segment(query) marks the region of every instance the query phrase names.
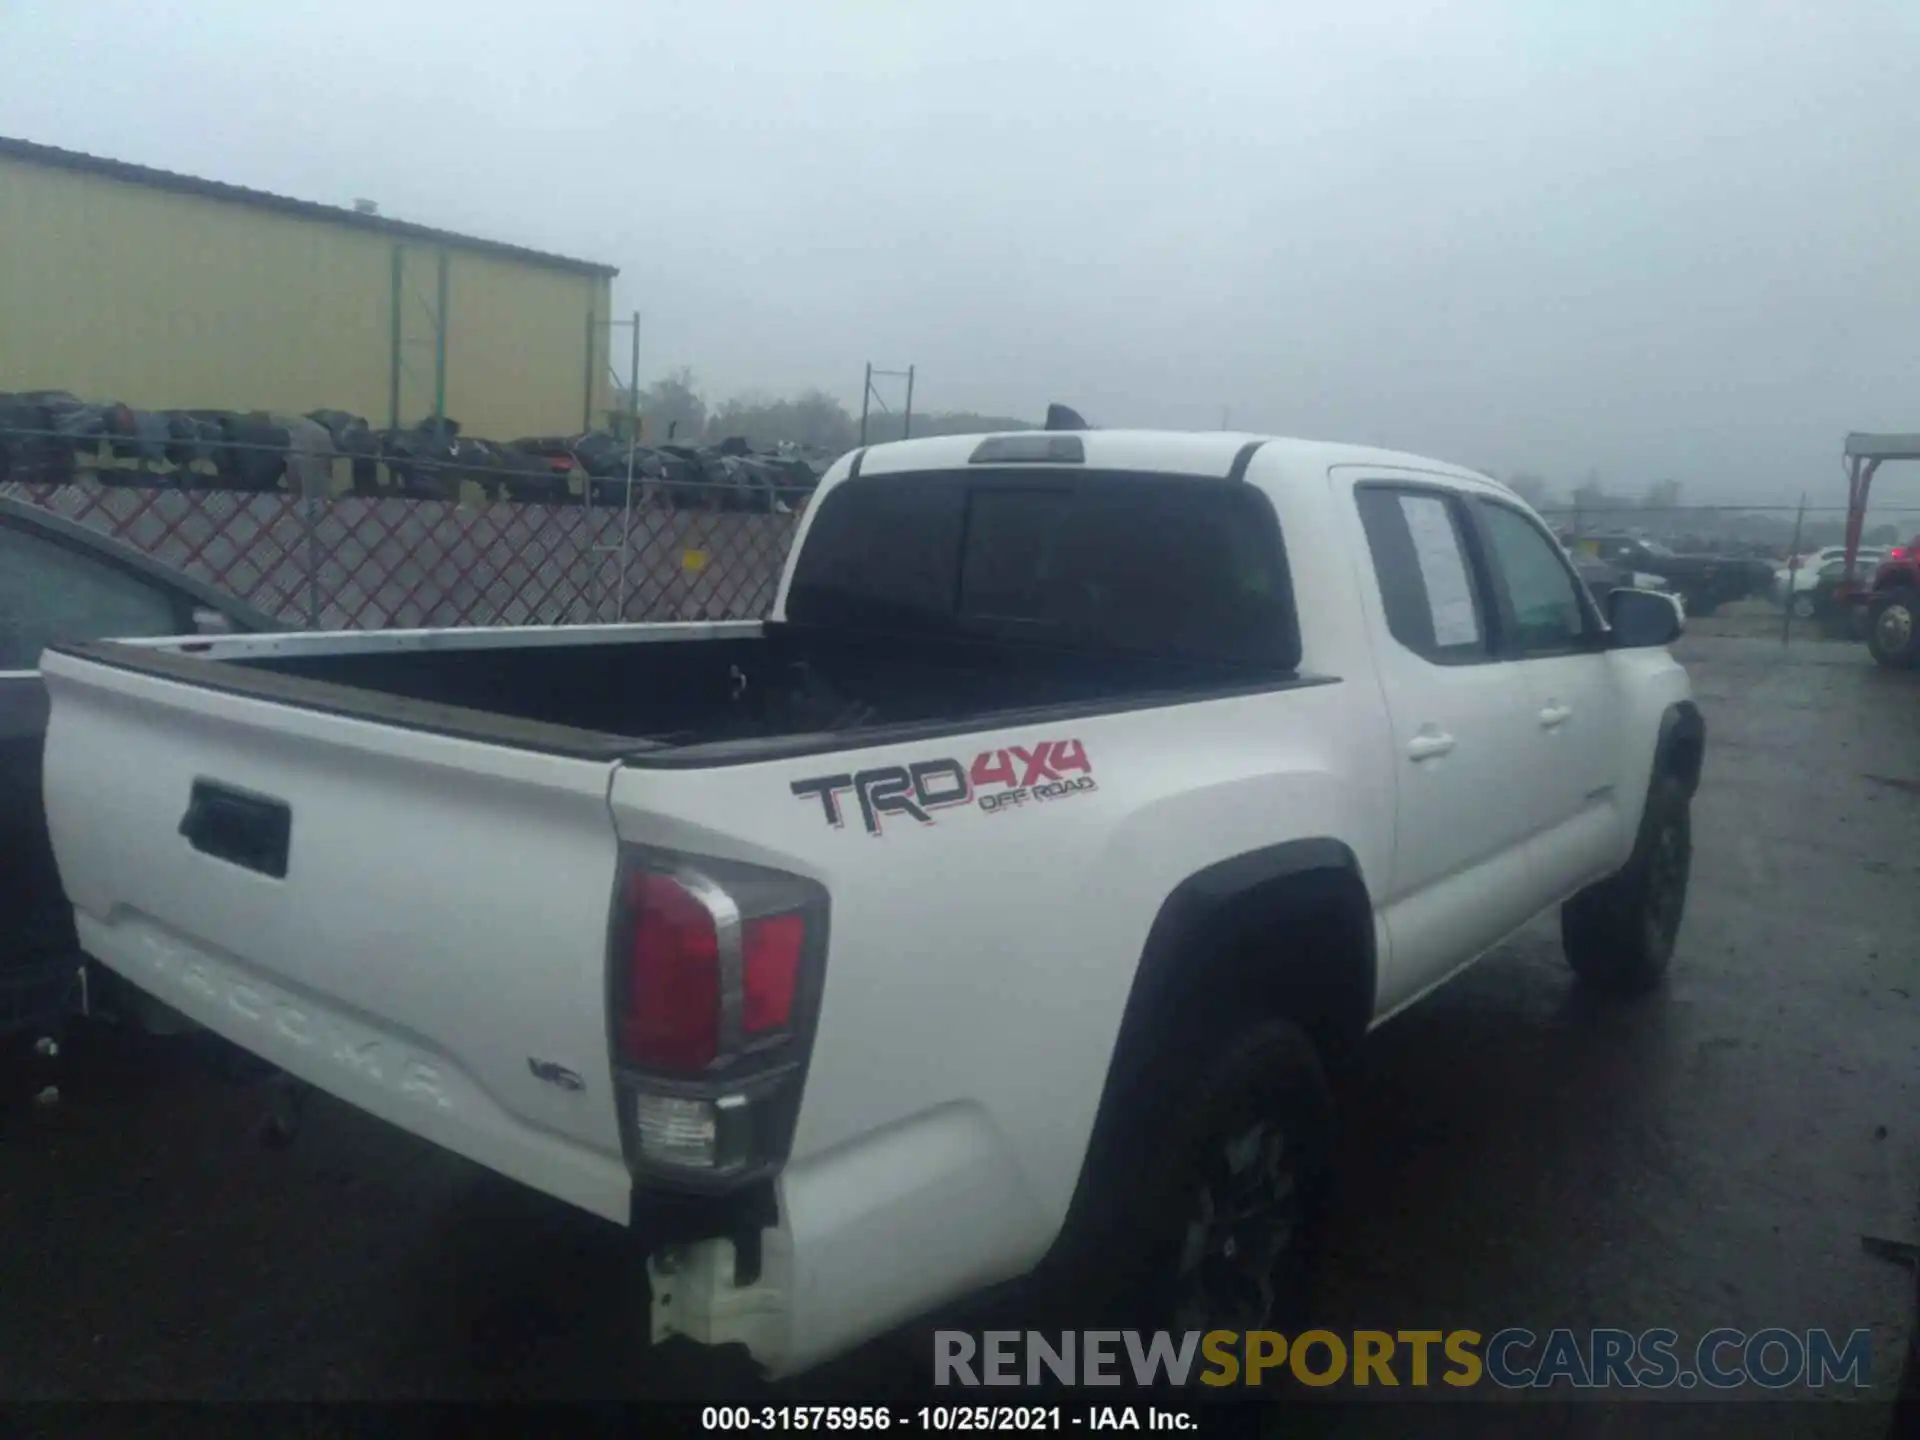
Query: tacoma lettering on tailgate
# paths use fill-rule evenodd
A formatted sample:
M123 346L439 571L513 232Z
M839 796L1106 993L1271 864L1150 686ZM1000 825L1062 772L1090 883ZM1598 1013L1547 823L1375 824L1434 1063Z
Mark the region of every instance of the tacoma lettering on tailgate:
M1084 745L1077 738L981 752L968 765L952 757L810 778L790 783L794 796L818 801L826 822L838 829L845 825L841 796L852 793L867 835L880 836L884 817L897 814L931 826L936 811L967 805L990 814L1069 797L1097 789Z
M145 965L163 994L170 985L217 1009L223 1008L251 1028L270 1033L280 1042L321 1056L362 1083L370 1082L439 1109L451 1108L455 1101L439 1066L341 1018L311 1011L290 995L241 978L157 932L144 928L134 931L131 956Z

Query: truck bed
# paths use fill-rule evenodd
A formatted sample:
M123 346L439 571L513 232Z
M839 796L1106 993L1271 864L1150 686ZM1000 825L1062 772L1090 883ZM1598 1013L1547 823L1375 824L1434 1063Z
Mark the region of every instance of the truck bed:
M400 636L288 637L297 641L224 641L164 648L107 643L73 648L84 657L270 701L503 744L588 757L621 756L658 763L700 763L801 753L887 734L931 733L1011 712L1094 710L1174 703L1284 683L1291 674L1231 664L1013 642L751 624L716 626L670 624L545 631L500 631L456 644L405 645Z
M124 978L288 1072L437 1143L606 1218L626 1222L633 1194L608 1059L609 907L627 850L679 847L799 874L835 828L792 782L889 763L889 747L925 736L979 735L953 753L1066 741L1111 749L1120 711L1194 701L1203 743L1242 694L1298 687L1312 692L1297 720L1310 728L1341 687L1296 675L1010 644L800 630L750 624L345 636L319 634L58 646L42 659L54 714L46 749L47 817L84 951ZM838 907L837 934L861 951L860 908ZM956 828L963 855L1001 831ZM834 758L769 773L763 762L829 753ZM817 883L853 883L843 857ZM859 864L885 864L887 851L864 848ZM937 741L922 758L957 765Z

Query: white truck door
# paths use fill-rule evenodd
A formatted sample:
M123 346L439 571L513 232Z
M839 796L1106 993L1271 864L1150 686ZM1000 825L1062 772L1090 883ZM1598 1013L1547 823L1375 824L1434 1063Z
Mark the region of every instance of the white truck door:
M1363 573L1360 594L1369 611L1378 671L1392 725L1397 798L1395 848L1385 908L1393 959L1381 982L1382 1010L1402 1004L1518 927L1538 908L1538 885L1529 860L1529 811L1516 792L1515 756L1534 736L1530 700L1516 667L1502 662L1494 650L1487 597L1465 545L1467 518L1461 495L1428 479L1365 479L1353 489L1374 582Z
M1516 507L1480 497L1474 501L1486 546L1507 643L1502 648L1524 680L1533 714L1531 732L1513 757L1516 801L1530 809L1536 868L1546 904L1562 898L1614 869L1620 860L1623 797L1616 793L1618 701L1602 626L1579 580L1556 543L1535 520Z

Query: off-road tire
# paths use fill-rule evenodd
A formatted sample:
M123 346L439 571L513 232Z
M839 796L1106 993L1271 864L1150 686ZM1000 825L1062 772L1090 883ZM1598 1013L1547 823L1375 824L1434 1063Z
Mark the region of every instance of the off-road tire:
M1920 660L1920 595L1908 587L1878 593L1869 604L1866 639L1870 653L1878 664L1888 669L1909 669Z
M1663 774L1652 784L1632 857L1617 874L1588 888L1561 907L1562 943L1568 960L1580 980L1598 990L1627 994L1643 992L1657 986L1668 968L1684 909L1691 860L1690 797L1680 778Z
M1216 1022L1211 1030L1187 1030L1150 1070L1103 1153L1090 1158L1091 1202L1056 1251L1054 1295L1082 1318L1141 1329L1285 1329L1305 1316L1330 1160L1333 1098L1316 1048L1299 1026L1280 1018ZM1195 1290L1200 1278L1234 1289L1236 1269L1265 1273L1268 1304L1249 1293L1246 1313L1196 1310ZM1250 1211L1240 1229L1224 1223L1228 1193L1237 1183L1244 1182ZM1223 1238L1241 1245L1221 1243L1196 1263L1191 1249ZM1230 1169L1234 1155L1253 1156L1258 1171ZM1209 1204L1218 1222L1211 1231L1199 1221ZM1272 1265L1263 1267L1258 1257L1271 1250Z

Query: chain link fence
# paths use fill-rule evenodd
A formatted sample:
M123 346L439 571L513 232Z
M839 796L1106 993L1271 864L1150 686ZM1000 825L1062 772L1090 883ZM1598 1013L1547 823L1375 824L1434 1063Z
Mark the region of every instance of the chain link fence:
M1550 499L1534 503L1537 511L1565 537L1588 538L1616 534L1631 534L1656 539L1674 549L1785 557L1794 552L1843 543L1847 516L1846 504L1775 504L1645 505L1626 500L1579 503ZM1920 507L1873 506L1864 521L1862 543L1882 546L1904 545L1920 531Z
M15 430L0 438L0 494L45 507L221 588L295 628L357 629L755 618L770 607L807 488L779 485L779 471L734 466L723 481L696 467L625 476L589 475L568 457L487 453L484 460L412 456L399 460L200 439L187 451L156 437L150 444Z
M0 493L46 507L243 599L292 628L357 629L755 618L769 609L809 486L764 457L668 456L643 448L629 481L625 441L584 458L557 440L501 446L422 431L362 447L339 444L321 424L257 444L227 416L218 426L129 412L117 423L110 406L99 433L0 426ZM1652 505L1604 497L1536 506L1573 549L1602 535L1634 534L1680 550L1779 562L1842 541L1844 505ZM1875 507L1862 538L1869 545L1905 544L1920 526L1920 509Z
M1920 507L1876 506L1865 517L1851 575L1844 557L1848 513L1845 504L1656 505L1588 497L1577 503L1544 502L1535 505L1580 564L1590 587L1623 583L1623 575L1645 573L1639 583L1660 583L1682 595L1689 605L1689 628L1704 633L1776 638L1784 645L1796 639L1857 641L1864 637L1868 614L1865 602L1878 577L1910 565L1920 527Z

